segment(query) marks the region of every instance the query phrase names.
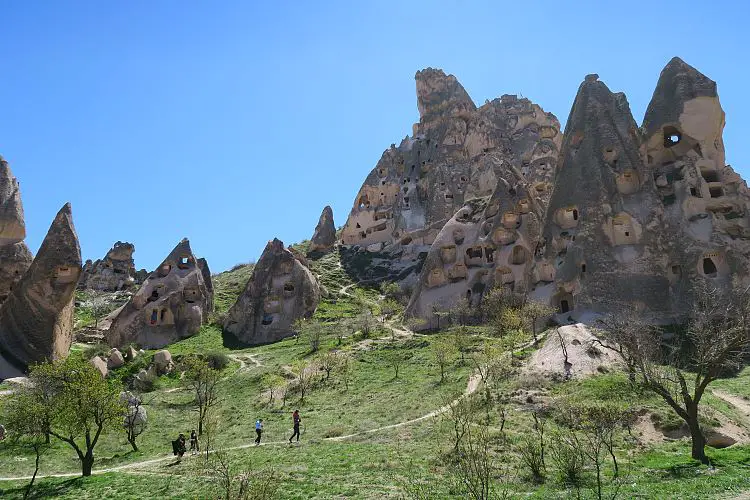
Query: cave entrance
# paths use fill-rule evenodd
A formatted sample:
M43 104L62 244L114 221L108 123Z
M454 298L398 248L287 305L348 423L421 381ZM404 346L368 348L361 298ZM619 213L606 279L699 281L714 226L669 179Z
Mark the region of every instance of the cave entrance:
M715 276L718 271L717 267L711 258L707 257L703 259L703 273L707 276Z

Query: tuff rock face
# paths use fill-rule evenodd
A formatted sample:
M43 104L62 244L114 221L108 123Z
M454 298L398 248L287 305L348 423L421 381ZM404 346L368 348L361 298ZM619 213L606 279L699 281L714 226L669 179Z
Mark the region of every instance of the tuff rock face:
M125 346L131 342L147 348L158 348L183 338L196 334L212 309L212 296L204 280L203 273L187 239L183 239L172 251L156 270L150 274L139 290L123 308L113 322L106 335L107 343L111 346Z
M512 164L525 175L538 171L553 172L560 142L559 124L556 118L528 100L509 95L489 101L478 109L455 77L430 67L415 74L420 122L413 126L413 137L406 137L397 148L394 143L383 155L362 186L341 235L343 262L348 271L365 280L396 279L400 280L414 276L445 223L471 198L491 197L508 164ZM539 189L550 189L540 184Z
M198 258L197 261L198 266L202 274L203 281L206 287L207 295L208 311L213 313L214 307L214 290L211 276L211 272L206 259L204 258Z
M329 252L333 249L336 239L336 231L334 223L332 207L326 206L322 212L310 242L309 253L325 253Z
M85 263L82 276L78 288L111 292L129 289L134 285L139 283L136 279L136 271L132 255L136 249L132 243L118 241L107 253L104 258L93 262L89 260Z
M714 82L676 57L663 70L640 130L636 125L624 94L611 92L595 75L588 75L580 87L568 119L559 158L553 162L554 181L544 177L545 171L522 157L510 155L501 158L502 152L482 155L484 160L494 159L496 187L492 196L486 199L480 189L464 195L468 201L440 231L428 253L408 308L410 314L434 321L433 308L445 309L465 298L476 305L487 288L500 285L558 308L558 320L585 319L587 315L624 307L636 309L655 322L678 320L688 313L692 284L697 279L710 279L715 285L728 286L733 279L749 282L750 198L746 184L725 162L722 135L724 116ZM471 114L462 92L453 84L432 85L419 110L430 110L423 117L438 115L435 95L445 97L447 113ZM550 132L532 124L527 130L543 137ZM522 198L530 201L525 213L518 208ZM420 122L415 131L436 130ZM551 196L535 186L551 186ZM511 154L519 151L517 141L510 146Z
M75 288L81 272L81 257L79 244L73 223L70 204L65 204L55 217L37 255L28 270L16 284L8 297L0 308L0 353L6 362L22 372L31 363L67 357L72 340L72 330Z
M13 175L7 162L0 155L0 304L6 299L15 283L20 279L29 267L33 259L31 253L23 240L25 236L25 228L24 217L20 194L19 183Z
M253 274L236 303L230 308L223 329L232 334L241 342L252 345L264 344L280 340L293 334L292 327L295 320L312 316L320 300L320 290L318 282L306 265L303 257L285 248L282 241L275 239L268 243L254 269Z
M611 92L595 75L588 75L580 87L567 122L554 190L547 213L544 234L546 242L545 256L555 269L555 282L535 290L534 297L557 307L562 314L575 308L586 309L608 308L623 303L662 314L669 312L669 286L663 254L663 240L666 229L662 221L663 206L643 161L639 130L631 114L625 95Z

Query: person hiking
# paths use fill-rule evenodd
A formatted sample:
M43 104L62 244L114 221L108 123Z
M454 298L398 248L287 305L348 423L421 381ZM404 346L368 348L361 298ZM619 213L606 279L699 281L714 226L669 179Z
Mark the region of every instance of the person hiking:
M300 425L301 419L299 414L299 410L296 409L293 413L292 418L293 416L293 433L289 440L290 445L295 435L297 442L299 442L300 436Z
M263 420L261 419L257 419L255 425L255 429L257 436L255 440L255 442L256 446L260 445L262 433L263 431Z
M186 451L186 440L184 434L180 433L177 440L172 441L173 454L177 456L179 462Z
M197 434L195 430L191 430L190 443L190 450L194 452L200 452L198 438Z

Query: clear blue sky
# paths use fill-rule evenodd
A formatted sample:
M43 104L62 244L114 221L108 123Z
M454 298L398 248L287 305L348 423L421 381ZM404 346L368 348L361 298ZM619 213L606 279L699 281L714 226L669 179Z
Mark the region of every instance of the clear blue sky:
M432 65L457 76L477 104L506 93L522 93L565 122L578 86L587 73L597 72L612 90L626 92L636 119L640 123L662 67L676 54L717 81L727 120L725 139L728 162L748 178L750 159L747 122L750 118L750 63L747 21L750 2L669 2L465 1L281 2L103 1L28 2L0 1L0 150L21 182L30 249L35 253L58 208L70 200L84 258L100 258L117 239L136 244L135 266L153 269L182 237L189 237L196 254L206 256L213 271L258 258L267 240L277 236L288 244L310 237L323 205L332 205L337 226L343 224L362 181L389 145L401 141L418 119L413 76L418 69Z

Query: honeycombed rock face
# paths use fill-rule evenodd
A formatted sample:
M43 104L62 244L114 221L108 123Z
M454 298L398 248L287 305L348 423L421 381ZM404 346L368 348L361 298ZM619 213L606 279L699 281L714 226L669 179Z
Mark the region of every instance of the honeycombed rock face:
M540 258L543 247L542 226L550 194L550 187L556 162L550 158L551 168L529 167L521 171L519 159L512 159L518 166L502 161L496 156L492 156L500 166L497 186L492 196L469 200L441 230L430 249L407 309L407 315L428 319L424 327L434 326L435 312L449 310L464 298L471 306L478 306L485 292L494 287L504 287L516 294L526 294L537 286L542 286L554 280L554 268Z
M315 277L304 263L303 258L286 249L280 240L274 239L268 243L254 269L253 274L236 303L230 308L223 329L236 337L241 342L252 345L268 343L280 340L293 334L292 327L295 320L312 316L320 300L320 287Z
M336 239L336 231L334 223L332 207L326 206L322 212L310 242L309 253L326 253L333 249Z
M135 276L136 272L132 255L136 249L132 243L118 241L107 253L105 257L92 263L90 260L85 263L81 280L79 284L79 288L111 292L128 289L137 283Z
M212 309L212 296L204 280L202 269L192 251L188 239L183 239L173 250L157 269L149 275L139 290L123 308L110 327L106 336L107 343L111 346L124 346L131 343L148 348L158 348L183 338L196 334Z
M680 59L674 57L662 71L642 125L646 166L650 179L655 185L663 206L663 217L670 231L662 257L671 286L672 305L679 315L687 313L689 305L690 283L696 279L708 279L715 285L729 287L732 277L747 281L750 275L748 256L750 252L750 222L747 217L750 198L746 183L726 162L722 136L725 118L718 96L716 83Z
M72 330L75 289L81 272L81 255L77 236L73 224L70 204L66 204L59 212L51 225L38 253L28 270L16 284L7 299L0 308L0 353L5 361L23 371L31 363L57 359L67 356L72 340Z
M412 137L405 138L397 148L394 144L386 151L361 188L342 232L340 244L344 245L345 266L366 279L403 278L416 270L445 223L471 198L491 196L495 189L503 162L514 163L525 173L534 170L553 170L559 147L559 124L556 118L528 100L509 95L490 101L477 108L456 78L439 70L428 68L415 74L420 122L414 125ZM368 261L360 255L352 255L352 249L371 253L371 265L350 264Z
M669 313L669 286L663 254L663 236L667 233L662 218L663 209L654 184L643 162L639 130L631 114L625 95L611 92L595 75L589 75L580 86L566 126L560 164L546 218L546 256L555 269L555 282L534 291L534 296L556 306L565 313L573 309L593 309L627 303L629 307L645 308L662 313Z
M20 279L29 267L33 258L27 246L23 241L25 237L25 225L18 181L13 175L7 162L0 156L0 304L5 300L16 282Z

